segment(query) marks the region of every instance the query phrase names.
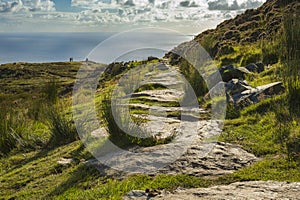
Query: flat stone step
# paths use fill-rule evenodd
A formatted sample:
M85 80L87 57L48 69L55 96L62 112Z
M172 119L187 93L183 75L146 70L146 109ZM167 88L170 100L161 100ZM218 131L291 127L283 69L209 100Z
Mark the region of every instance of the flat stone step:
M223 185L215 186L207 188L197 188L189 189L179 188L171 192L169 191L161 191L148 189L147 191L132 191L123 197L123 200L133 200L131 199L140 200L152 199L155 200L157 199L162 200L176 199L187 200L197 200L208 199L213 200L226 199L230 200L243 199L259 200L264 199L268 200L279 199L300 199L300 183L292 183L269 181L249 181L247 182L239 182L233 183L229 185Z

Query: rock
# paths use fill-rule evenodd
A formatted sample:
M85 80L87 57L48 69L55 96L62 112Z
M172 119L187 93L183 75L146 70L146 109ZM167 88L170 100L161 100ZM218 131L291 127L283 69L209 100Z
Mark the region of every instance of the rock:
M228 82L233 79L244 79L246 74L251 73L245 68L241 67L237 68L232 65L226 65L228 66L224 66L218 69L218 71L213 73L207 78L207 82L210 87L212 88L220 82L220 79L221 77L224 82Z
M161 191L157 190L147 189L144 191L138 190L134 190L125 195L122 199L125 200L143 199L147 200L155 197L159 195L161 195Z
M249 70L244 67L238 67L237 69L245 74L247 74L251 73Z
M248 166L258 160L255 156L243 150L237 145L232 145L232 144L217 142L206 157L201 157L207 146L203 144L201 145L195 145L190 148L184 155L175 162L153 174L153 175L162 174L176 175L177 174L184 174L196 176L201 177L213 176L214 177L232 173L239 169L243 167ZM209 130L213 127L206 127L202 131L212 133L213 131Z
M245 73L246 75L245 71L235 67L232 65L226 65L228 66L224 66L219 69L219 73L220 73L222 78L224 82L227 82L231 80L232 79L244 79L245 77Z
M253 154L247 152L237 145L219 142L211 142L207 143L203 141L206 138L216 137L222 130L218 127L222 125L215 121L206 121L201 123L198 135L195 138L185 153L184 152L173 162L159 169L152 171L154 163L147 157L147 153L152 152L156 152L156 163L163 162L174 155L175 148L169 149L167 145L161 145L150 147L137 147L129 150L135 154L120 156L118 158L118 167L122 163L132 163L131 168L140 168L142 165L144 169L149 168L149 172L142 172L151 176L162 174L173 175L184 174L202 177L214 177L232 173L241 168L249 165L258 160ZM124 178L129 175L124 172L124 173L105 166L97 160L91 160L85 164L95 166L103 176L106 176L120 178ZM188 133L184 138L177 138L183 141L183 146L185 141L191 137ZM192 123L198 123L196 122L184 122L192 125L187 127L193 127ZM135 160L141 161L135 164Z
M206 199L215 200L219 199L236 200L234 199L256 200L267 199L265 200L278 199L300 199L300 183L292 183L269 181L250 181L248 182L239 182L233 183L229 185L225 185L215 186L207 188L199 188L189 189L179 188L172 192L164 191L163 190L162 194L150 199L158 199L162 200L177 199L187 200L194 199L192 200L202 199ZM134 198L141 200L145 198Z
M134 190L125 195L122 199L124 200L128 200L141 199L146 199L144 200L148 199L148 196L146 192L144 191L138 190Z
M256 63L256 65L258 68L258 73L260 73L264 71L265 69L265 65L262 63Z
M282 82L277 82L273 83L257 87L258 92L256 93L263 94L269 96L277 95L282 93L286 90L285 89Z
M148 61L159 60L158 58L153 56L149 56L148 59Z
M66 158L62 158L58 161L57 162L57 163L64 166L71 165L74 161L74 160L70 158L71 159Z
M285 90L284 86L283 86L282 82L277 82L253 88L245 81L240 79L232 79L226 83L225 82L221 82L217 83L204 97L204 100L207 101L213 97L222 96L222 93L224 89L225 88L226 94L227 103L233 102L232 103L236 106L234 107L243 108L250 105L254 103L257 103L267 98L269 98L275 95L278 95L284 92ZM223 85L226 87L222 87ZM259 69L262 69L262 65L261 68Z
M252 64L248 64L246 67L246 69L247 69L251 72L257 72L257 68L258 68L255 64L251 63Z
M236 79L232 79L232 80L225 84L226 90L227 93L231 95L238 94L236 93L240 93L246 90L249 90L253 89L247 82L242 80Z
M261 86L248 90L246 90L240 93L236 94L232 96L234 100L234 104L238 107L242 108L250 105L254 103L257 103L267 98L269 98L275 95L278 95L284 92L285 91L285 87L284 89L282 82L277 82L273 83Z
M263 63L255 63L257 64L252 63L248 65L247 64L246 69L249 70L251 72L255 72L260 73L264 71L265 69L265 67Z

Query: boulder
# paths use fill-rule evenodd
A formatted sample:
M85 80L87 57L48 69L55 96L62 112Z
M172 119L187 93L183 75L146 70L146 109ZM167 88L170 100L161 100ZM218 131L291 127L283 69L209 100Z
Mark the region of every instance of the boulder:
M253 89L246 81L237 79L232 79L232 80L225 84L226 91L229 95L233 95L239 93L241 93L246 90L250 90Z
M262 72L265 70L265 67L263 63L255 63L257 64L252 63L250 64L249 64L245 67L248 71L253 72L261 73Z
M256 63L256 65L258 68L258 73L260 73L264 71L265 69L265 65L262 63Z
M257 103L267 98L269 98L275 95L278 95L284 92L285 91L285 87L284 89L282 82L277 82L273 83L261 86L247 90L243 91L243 92L232 95L232 99L234 100L234 103L237 107L242 108L250 105L254 103Z
M277 82L273 83L257 87L258 93L265 94L263 95L270 96L277 95L282 93L286 90L285 89L282 82Z
M160 60L158 58L153 56L149 56L148 59L148 61Z
M257 70L257 66L253 63L249 64L245 67L245 68L251 72L256 72Z
M222 78L224 82L228 82L232 79L243 79L245 78L245 74L249 72L245 71L245 69L239 68L237 68L232 65L226 65L228 66L224 66L219 69L219 73L220 73Z

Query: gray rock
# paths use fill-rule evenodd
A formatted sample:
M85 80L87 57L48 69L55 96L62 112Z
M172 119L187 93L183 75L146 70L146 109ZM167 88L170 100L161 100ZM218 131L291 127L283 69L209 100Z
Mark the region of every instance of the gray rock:
M255 63L257 64L252 63L248 65L247 64L246 69L249 70L251 72L255 72L260 73L264 71L265 69L265 67L263 63Z
M144 191L138 190L134 190L125 195L122 199L125 200L131 200L138 199L142 200L140 199L144 199L146 200L148 197L147 193Z
M229 82L232 79L244 79L246 74L251 73L245 68L241 68L243 67L237 68L232 65L227 65L227 66L220 67L218 71L212 74L208 77L208 84L212 86L218 84L219 80L219 76L221 76L223 81L225 82Z
M262 63L256 63L256 65L258 68L258 73L260 73L264 71L265 69L265 65Z
M74 161L72 158L62 158L58 161L57 162L57 163L63 166L71 165Z
M244 107L248 106L254 103L257 103L267 98L269 98L275 95L278 95L284 92L285 91L285 87L284 89L282 82L276 82L274 83L273 83L261 86L255 88L250 90L246 90L238 94L233 95L233 98L235 102L235 105L241 108Z
M168 199L194 200L201 199L220 200L218 199L234 200L238 199L251 200L259 200L263 199L270 200L283 200L290 199L295 200L300 199L300 183L288 183L284 182L264 181L252 181L248 182L238 182L227 185L214 186L209 188L203 188L187 189L179 188L172 192L166 191L162 191L164 192L160 195L150 199L170 200ZM144 199L142 198L135 198L138 199Z
M232 95L243 92L243 91L248 90L254 89L246 82L247 81L236 79L232 79L232 80L225 84L226 90L227 93L231 95Z
M265 95L270 96L281 94L285 89L282 82L274 82L276 83L266 84L268 85L259 86L257 87L258 93L261 93Z

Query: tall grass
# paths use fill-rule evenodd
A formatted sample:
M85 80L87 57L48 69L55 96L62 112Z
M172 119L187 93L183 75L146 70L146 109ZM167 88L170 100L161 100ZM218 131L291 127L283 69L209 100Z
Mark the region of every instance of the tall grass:
M48 142L48 147L54 147L69 143L74 141L78 139L78 136L76 128L70 116L67 115L66 110L67 106L63 104L58 95L59 91L59 85L56 79L50 79L44 87L44 94L45 102L43 106L43 104L39 105L43 112L42 117L46 122L50 131L50 138Z
M185 60L184 59L180 59L182 60L179 64L180 70L187 80L192 87L197 97L202 97L206 95L208 91L208 89L205 81L201 75L201 74L197 71L198 70Z
M51 136L49 141L48 143L48 147L54 147L69 143L74 141L78 139L78 136L76 128L73 122L66 114L63 109L63 106L58 104L54 106L48 107L46 111L46 115L48 116L47 121Z
M26 146L26 140L25 140L27 132L23 117L24 116L19 113L14 111L9 111L4 108L4 109L1 110L0 115L0 156L8 153L16 147L21 148L25 146Z
M171 136L164 139L158 139L146 130L146 128L141 126L144 120L137 118L133 121L137 124L135 125L129 121L131 120L123 117L120 113L115 115L114 117L113 112L115 112L116 106L113 100L109 99L109 94L102 101L100 110L102 118L106 126L106 128L109 134L109 138L113 143L122 148L125 148L136 145L143 146L154 146L160 144L164 144L169 142L174 138ZM122 123L123 129L119 127L117 121ZM132 135L137 135L135 136Z
M278 63L280 56L281 52L280 49L280 45L278 41L278 40L271 39L267 38L269 39L262 39L260 43L261 47L261 61L265 64L273 64Z
M300 27L299 14L296 16L290 15L285 18L283 25L283 36L282 43L283 49L282 47L283 53L282 58L285 66L284 71L284 80L287 88L288 96L288 101L290 106L290 110L293 114L297 114L299 117L300 111Z
M46 101L51 104L55 104L57 102L58 98L58 85L59 87L57 80L55 79L51 79L47 81L44 87L43 91L45 98Z
M294 15L289 15L284 19L283 28L282 48L283 52L282 58L284 65L284 72L283 72L285 84L287 89L287 98L292 124L291 121L289 125L290 129L289 132L289 136L286 140L286 146L289 158L295 160L300 160L300 137L299 128L296 123L299 123L300 111L300 27L299 14Z

